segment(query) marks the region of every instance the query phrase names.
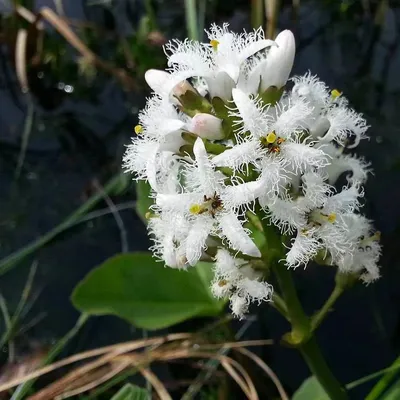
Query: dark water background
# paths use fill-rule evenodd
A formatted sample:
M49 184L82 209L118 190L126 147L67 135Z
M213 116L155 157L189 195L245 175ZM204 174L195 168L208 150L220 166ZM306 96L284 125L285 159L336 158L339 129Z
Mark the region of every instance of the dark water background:
M347 383L389 365L400 352L400 265L398 253L400 242L400 72L400 2L393 0L380 25L374 22L375 1L370 2L371 13L364 12L359 1L348 1L349 9L340 11L335 1L302 1L297 22L288 7L284 7L279 18L278 30L289 28L295 32L298 50L293 72L301 74L310 70L332 87L343 91L355 109L365 115L370 125L370 140L362 142L356 151L372 162L374 173L366 184L365 212L381 231L384 250L382 261L382 279L369 287L358 285L339 299L334 311L318 330L318 339L325 355L340 381ZM41 80L35 99L35 117L25 161L20 178L15 183L14 176L27 106L26 97L21 95L4 46L1 53L0 78L0 255L5 256L53 228L86 199L94 177L102 182L119 168L124 147L129 141L138 111L144 102L145 90L127 93L110 77L100 77L88 90L91 96L84 98L75 90L74 81ZM50 344L72 327L78 315L69 302L69 297L75 285L94 267L121 250L120 234L112 214L71 229L0 279L0 289L12 310L17 303L32 261L37 259L38 269L35 291L40 293L26 321L44 312L47 316L18 340L20 352L38 344ZM140 1L118 1L112 11L99 7L83 7L83 1L64 2L65 13L71 18L84 19L115 26L121 35L131 34L145 8ZM70 352L143 336L142 332L113 317L92 318L71 347ZM325 267L309 266L305 271L297 270L295 274L300 295L308 312L313 312L322 304L332 286L333 274ZM310 373L295 351L277 346L259 351L287 387L295 390ZM210 2L209 22L230 22L233 30L250 29L248 1ZM173 0L156 2L159 28L169 38L184 35L184 3ZM245 338L279 338L288 327L272 308L264 305L254 310L258 318L247 332ZM133 210L120 211L127 231L129 251L146 250L148 245L145 229ZM129 189L123 196L112 197L117 204L133 201L134 191ZM363 399L369 384L351 392L354 399ZM54 6L49 0L35 1L36 9L44 5Z

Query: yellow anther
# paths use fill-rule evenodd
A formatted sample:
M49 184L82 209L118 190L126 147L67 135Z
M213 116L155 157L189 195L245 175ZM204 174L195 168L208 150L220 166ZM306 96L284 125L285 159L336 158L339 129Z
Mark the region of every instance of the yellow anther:
M224 279L223 279L219 281L218 284L219 287L222 287L227 285L228 281Z
M142 133L143 131L143 127L140 125L136 125L134 129L135 133L138 135Z
M190 213L197 215L201 213L202 211L203 213L203 206L199 204L195 204L191 205L189 209Z
M217 51L219 43L219 41L214 39L210 41L210 44L215 51Z
M273 131L269 133L268 134L266 137L266 141L271 144L275 142L277 138L277 136L275 132Z
M334 89L331 91L331 96L334 101L337 98L342 95L342 92L338 91L340 90Z
M334 213L332 213L327 216L327 220L331 223L334 223L336 220L336 214Z

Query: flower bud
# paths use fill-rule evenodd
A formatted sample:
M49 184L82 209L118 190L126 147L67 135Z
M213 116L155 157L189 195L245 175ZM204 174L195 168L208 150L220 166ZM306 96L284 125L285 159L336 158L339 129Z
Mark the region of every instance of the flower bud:
M189 128L190 131L196 134L202 138L209 139L223 139L224 133L222 127L222 120L210 114L202 113L197 113L192 119Z
M198 93L194 87L186 80L184 80L175 85L172 91L175 97L176 96L178 98L185 95L188 91L192 92L198 95Z
M146 71L145 75L145 79L147 83L153 91L157 93L161 93L163 90L163 86L166 84L170 77L170 74L164 71L159 70L155 69L150 69Z
M272 86L279 88L283 87L285 85L291 71L293 65L295 53L295 41L293 33L288 30L284 30L276 37L275 41L277 45L270 48L266 61L262 67L261 80L261 92L263 92Z

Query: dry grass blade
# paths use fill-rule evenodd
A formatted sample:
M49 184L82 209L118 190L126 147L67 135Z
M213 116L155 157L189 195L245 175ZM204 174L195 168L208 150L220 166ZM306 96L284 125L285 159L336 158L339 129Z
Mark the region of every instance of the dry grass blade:
M27 400L51 400L55 399L58 395L62 394L67 390L72 390L86 385L101 378L110 372L110 366L106 365L88 374L83 375L76 378L73 383L67 386L64 383L62 378L57 380L44 388L28 397Z
M258 400L257 392L251 378L241 365L230 357L224 355L208 352L192 350L193 349L179 349L167 352L158 355L158 360L167 360L189 358L202 358L217 359L231 376L238 384L246 395L251 400ZM236 370L240 372L241 376L236 372Z
M39 14L39 18L43 18L53 26L84 58L87 62L96 66L111 74L127 87L129 89L134 89L136 86L134 80L129 76L125 70L116 67L112 64L99 58L95 53L91 51L81 39L74 33L65 20L57 15L54 11L47 7L43 7Z
M47 7L43 7L40 12L41 17L45 19L76 49L85 57L89 59L94 61L96 58L96 56L81 40L72 30L64 20L57 15L54 11Z
M276 32L279 8L280 1L278 0L265 0L265 7L266 21L267 19L266 26L266 30L267 38L272 39L274 39L276 35Z
M223 349L240 348L254 346L272 345L274 343L273 340L252 340L248 341L232 342L227 342L216 344L207 344L201 345L201 348L206 349Z
M143 368L139 370L145 379L146 378L148 382L150 382L153 387L157 393L160 399L161 400L172 400L168 392L163 384L151 370L147 368Z
M280 395L282 400L289 400L289 398L282 385L278 378L271 368L259 357L255 354L246 349L243 348L235 349L235 350L245 355L254 361L258 366L264 370L273 382L275 385Z
M36 19L36 15L26 8L20 5L17 5L15 8L17 14L19 15L27 21L32 24L34 24L37 18ZM37 28L41 30L44 28L43 24L44 23L40 22L38 23L37 24Z
M112 368L108 373L104 374L97 379L93 380L89 383L76 389L67 391L55 397L55 400L60 400L75 396L93 389L105 382L111 379L115 376L120 373L129 366L131 365L131 361L124 360L124 361L117 363L117 365ZM27 399L30 400L46 400L38 397L37 399ZM51 400L51 398L47 399Z
M120 354L122 354L148 346L155 345L160 345L164 343L181 340L184 340L192 337L192 334L184 333L178 333L169 335L158 337L128 342L104 347L81 353L57 362L42 368L27 375L13 380L1 385L0 386L0 392L3 391L8 390L26 381L39 377L57 369L81 360L112 352L112 358Z
M248 374L240 364L231 358L226 356L222 356L220 361L222 365L232 378L236 381L248 398L250 400L259 400L258 395L252 380ZM245 385L243 381L239 376L235 370L235 369L239 371L247 383Z
M21 90L25 93L29 91L26 64L26 57L27 41L28 33L26 29L19 29L17 33L15 48L15 56L16 74L21 87Z

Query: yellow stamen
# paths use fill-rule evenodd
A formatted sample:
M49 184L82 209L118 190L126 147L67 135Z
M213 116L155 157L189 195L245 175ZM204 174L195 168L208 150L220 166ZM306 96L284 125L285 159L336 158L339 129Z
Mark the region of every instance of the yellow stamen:
M228 282L227 280L223 279L224 280L220 280L218 283L218 286L221 287L226 286Z
M338 91L340 90L334 89L331 91L331 96L334 101L337 98L342 95L342 92Z
M135 133L138 135L142 133L143 131L143 127L140 125L136 125L134 129Z
M203 212L204 210L202 205L198 204L192 204L189 209L190 213L197 215Z
M327 216L327 220L331 223L334 223L336 220L336 214L334 213L332 213Z
M271 144L275 142L277 138L277 136L275 132L273 131L269 133L268 134L266 137L266 141Z
M219 41L214 39L210 41L210 44L215 51L217 51L219 43Z

